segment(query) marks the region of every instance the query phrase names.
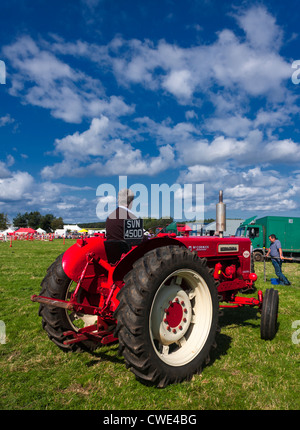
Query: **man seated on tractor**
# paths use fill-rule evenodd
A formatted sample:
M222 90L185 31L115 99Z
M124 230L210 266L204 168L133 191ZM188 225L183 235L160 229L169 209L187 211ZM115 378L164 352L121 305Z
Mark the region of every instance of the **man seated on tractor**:
M130 209L132 205L134 198L134 193L129 189L122 189L118 194L118 206L108 217L106 221L106 234L107 240L124 240L124 219L138 219L135 215Z

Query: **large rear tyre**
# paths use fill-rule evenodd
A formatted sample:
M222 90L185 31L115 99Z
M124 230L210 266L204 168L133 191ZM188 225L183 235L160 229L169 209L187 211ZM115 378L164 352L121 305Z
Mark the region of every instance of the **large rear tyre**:
M61 349L66 352L71 351L93 351L99 344L92 341L82 341L82 342L69 345L65 345L64 341L70 338L64 335L64 332L71 331L77 332L82 327L94 324L96 316L82 315L65 309L56 307L50 307L40 303L39 314L42 318L42 324L43 328L47 333L49 338ZM62 258L63 254L62 253L48 269L47 273L41 284L42 289L41 290L40 295L55 299L68 300L74 287L73 282L67 276L63 270L62 265Z
M279 302L278 290L270 289L266 289L263 300L260 329L261 329L261 339L267 340L271 340L275 337L277 330L277 322Z
M124 277L125 285L117 295L120 302L115 314L117 321L116 335L119 339L119 348L125 359L126 364L140 381L161 387L191 378L193 374L201 372L203 365L209 361L209 355L211 348L215 343L215 338L218 327L218 311L219 307L216 283L204 261L199 258L196 253L191 253L188 249L175 246L168 246L155 249L147 253L134 264L132 270Z

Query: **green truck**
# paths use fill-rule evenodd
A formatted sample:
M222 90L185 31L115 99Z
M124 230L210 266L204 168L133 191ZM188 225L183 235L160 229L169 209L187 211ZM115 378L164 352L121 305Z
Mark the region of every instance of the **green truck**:
M269 248L270 242L268 238L271 234L275 234L281 243L284 256L300 260L300 217L267 216L257 219L256 216L245 220L238 228L235 235L239 237L249 237L252 242L254 261L263 261L264 248Z

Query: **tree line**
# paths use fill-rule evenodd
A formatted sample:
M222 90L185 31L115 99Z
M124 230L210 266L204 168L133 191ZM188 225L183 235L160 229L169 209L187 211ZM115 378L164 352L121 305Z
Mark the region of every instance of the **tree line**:
M14 227L23 228L32 228L35 230L39 228L43 229L48 233L55 230L63 227L64 223L62 217L56 217L52 214L42 215L39 211L34 211L30 213L26 212L22 214L19 212L13 220ZM0 230L4 230L8 228L9 223L7 215L3 213L0 213Z
M52 214L41 215L37 210L32 212L19 213L17 215L13 220L13 226L20 228L25 228L29 227L34 229L41 228L47 232L53 231L57 229L63 228L64 224L62 217L56 217ZM158 219L152 218L144 218L144 228L147 230L152 229L154 232L157 227L163 228L173 222L173 217L169 218L162 218ZM94 229L98 229L105 228L105 222L93 222L89 223L83 223L77 224L81 227ZM0 230L4 230L8 228L9 223L7 214L0 213ZM205 219L203 223L208 223L214 221L214 219Z
M168 225L173 222L173 218L162 218L158 219L154 218L144 218L143 221L144 228L147 230L150 229L155 230L155 228L160 227L162 228L167 226ZM99 222L83 223L79 223L78 226L83 228L98 229L105 229L106 225L106 224L105 220L104 222Z
M146 230L151 230L155 231L156 228L163 228L167 226L173 222L173 218L171 217L169 218L158 218L160 219L152 218L143 218L143 223ZM78 223L79 227L85 228L98 229L104 229L106 223L104 222L94 222L90 223L85 223L79 224ZM215 220L211 218L203 220L205 224L207 224L211 222L216 221Z

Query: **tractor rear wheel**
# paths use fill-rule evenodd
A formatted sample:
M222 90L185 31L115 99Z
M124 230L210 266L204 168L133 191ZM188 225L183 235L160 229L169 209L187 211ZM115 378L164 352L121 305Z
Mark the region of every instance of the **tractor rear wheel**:
M61 349L66 352L71 351L93 351L99 344L92 341L84 341L74 344L66 345L62 343L70 337L64 336L64 332L71 331L77 332L79 328L94 324L95 320L95 316L75 314L77 313L61 308L55 307L50 307L40 303L39 314L42 318L42 325L51 340ZM65 300L69 299L72 291L76 285L67 276L63 270L62 265L62 258L63 254L61 254L47 270L47 273L41 284L42 289L41 290L40 295L56 299Z
M207 267L205 260L201 260L196 254L183 247L175 246L166 246L150 251L133 264L133 269L124 277L125 285L118 294L119 305L115 313L117 320L117 326L115 335L119 337L119 348L125 359L126 364L139 380L161 387L191 378L194 373L200 373L204 364L208 362L211 348L215 343L215 338L218 327L218 311L219 307L216 282Z
M270 289L266 289L264 296L263 301L261 316L261 322L260 326L261 334L261 339L267 340L271 340L275 337L277 329L277 321L279 302L278 290Z

